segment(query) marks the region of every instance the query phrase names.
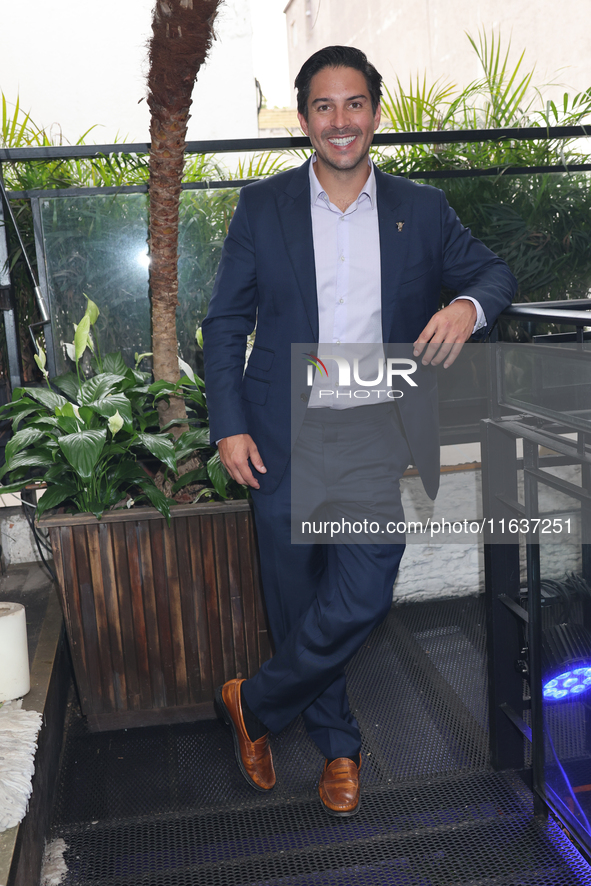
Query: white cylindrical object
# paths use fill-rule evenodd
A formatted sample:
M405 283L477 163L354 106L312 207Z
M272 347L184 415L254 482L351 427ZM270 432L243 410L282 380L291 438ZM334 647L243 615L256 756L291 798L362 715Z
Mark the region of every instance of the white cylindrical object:
M25 607L20 604L4 602L0 602L0 702L8 701L19 698L27 694L30 689L30 678L28 652Z

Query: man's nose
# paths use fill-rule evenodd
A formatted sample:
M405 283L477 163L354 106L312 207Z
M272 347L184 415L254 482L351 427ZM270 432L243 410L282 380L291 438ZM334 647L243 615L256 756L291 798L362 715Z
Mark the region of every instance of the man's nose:
M338 129L342 129L346 128L349 124L350 120L349 119L348 109L345 107L340 107L336 106L333 113L333 120L332 120L334 127Z

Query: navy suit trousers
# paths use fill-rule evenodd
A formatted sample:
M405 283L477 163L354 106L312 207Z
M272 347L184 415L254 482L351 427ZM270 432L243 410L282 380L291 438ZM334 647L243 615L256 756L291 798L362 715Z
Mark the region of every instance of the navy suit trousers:
M291 472L289 468L276 491L270 495L252 491L261 563L261 575L269 624L276 651L274 657L264 664L256 675L243 685L248 706L273 733L279 732L301 713L307 730L325 757L355 756L362 746L359 728L349 707L344 668L372 631L386 616L391 606L393 586L405 544L291 544ZM384 407L376 424L374 419L371 437L383 440L379 466L388 482L394 510L399 513L400 502L398 481L412 458L394 410ZM325 410L310 410L301 432L309 442L316 440ZM316 503L322 505L329 485L318 475ZM358 464L359 475L356 485L362 490L369 465L366 458ZM361 406L353 412L369 414Z

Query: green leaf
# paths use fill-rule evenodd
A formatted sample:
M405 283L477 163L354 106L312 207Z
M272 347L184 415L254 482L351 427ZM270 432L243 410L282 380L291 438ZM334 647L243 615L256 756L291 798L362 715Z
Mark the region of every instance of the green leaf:
M178 438L175 445L177 460L181 460L189 455L194 451L207 448L211 448L211 444L209 440L209 428L198 428L200 429L186 431Z
M39 414L40 410L40 406L37 404L26 409L20 410L12 420L12 426L14 431L18 430L20 424L27 418L35 413ZM40 421L44 417L41 413L40 419L30 419L29 424L33 421Z
M165 494L154 485L152 481L150 481L144 484L140 484L143 492L150 501L152 505L164 515L168 523L170 522L170 511L169 502Z
M22 452L16 455L0 469L0 478L8 472L11 472L21 467L28 467L28 468L53 465L53 458L48 452L41 450L33 451Z
M90 401L99 399L108 395L121 385L124 376L117 375L110 373L101 373L82 383L81 390L85 405L89 405Z
M223 499L228 498L227 488L228 482L230 478L228 473L222 464L217 451L207 462L207 469L209 476L216 491Z
M66 458L80 477L85 480L90 480L93 474L94 469L100 457L106 441L106 430L86 430L59 438L59 445Z
M93 419L95 424L97 421L94 410L86 406L80 406L79 409L79 414L81 419L86 426L90 429L92 429Z
M80 384L76 375L72 372L68 372L51 380L53 384L66 394L66 396L75 402L79 402L80 398Z
M55 413L58 418L63 416L64 417L72 418L77 419L76 413L74 409L74 405L70 402L66 402L64 406L56 408Z
M17 453L46 436L43 431L35 428L27 427L15 433L6 445L5 452L5 458L7 462Z
M56 507L68 498L74 497L81 490L74 484L62 484L49 487L40 498L37 507L37 517L40 517L43 513L49 509Z
M177 469L176 459L173 441L168 437L145 433L140 433L137 438L149 452L165 464L176 473Z
M31 483L31 479L28 477L13 483L5 485L0 484L0 495L8 494L21 491L23 488Z
M68 401L63 396L45 388L33 388L27 387L22 389L26 394L47 408L52 412L59 407L63 407Z
M76 363L80 360L88 344L90 328L90 317L86 314L77 326L74 339L75 355Z
M110 353L104 356L102 360L102 369L104 373L108 373L116 375L123 376L126 374L128 368L119 352L113 352L115 353Z
M80 425L78 421L74 418L67 416L59 416L57 419L57 424L60 430L66 435L75 433L80 430Z
M54 429L58 427L58 419L54 416L41 416L39 417L33 418L28 421L28 427L34 427L45 428L47 433L49 433L50 429ZM16 428L16 422L13 422L13 428ZM19 423L21 419L19 415Z
M175 384L163 379L160 379L150 385L148 390L151 395L162 395L162 393L177 393L179 383Z
M182 475L178 481L172 486L172 493L174 494L187 485L194 482L206 481L208 478L206 467L202 466L201 468L190 471Z
M109 475L109 478L116 481L144 481L150 479L140 463L133 461L120 461L115 468Z
M128 429L130 429L133 423L131 404L124 394L114 394L109 396L98 398L87 404L87 407L108 418L114 416L118 411Z

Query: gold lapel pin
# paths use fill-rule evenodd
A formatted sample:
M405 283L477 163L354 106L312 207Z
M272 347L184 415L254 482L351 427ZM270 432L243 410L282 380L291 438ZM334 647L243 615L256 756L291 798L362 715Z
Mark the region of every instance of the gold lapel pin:
M403 227L405 223L404 221L400 221L396 223L398 231L399 232L401 232Z

